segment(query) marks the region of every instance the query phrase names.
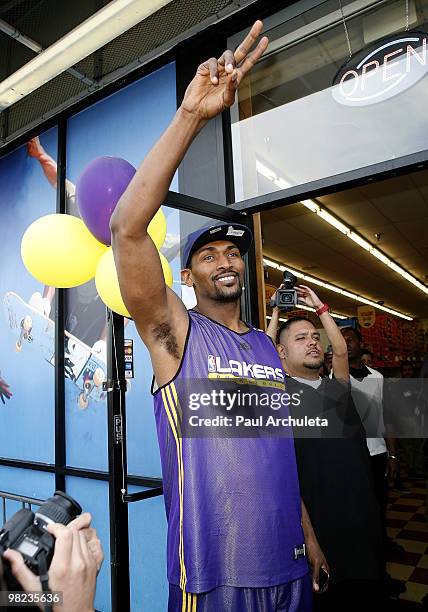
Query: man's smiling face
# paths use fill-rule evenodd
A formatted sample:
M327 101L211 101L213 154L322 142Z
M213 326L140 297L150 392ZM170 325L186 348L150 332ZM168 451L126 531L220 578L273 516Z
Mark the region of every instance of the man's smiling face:
M241 298L245 265L238 248L232 241L215 241L205 245L193 254L191 260L191 267L182 271L182 280L189 286L193 285L197 297L203 297L222 302L234 302Z

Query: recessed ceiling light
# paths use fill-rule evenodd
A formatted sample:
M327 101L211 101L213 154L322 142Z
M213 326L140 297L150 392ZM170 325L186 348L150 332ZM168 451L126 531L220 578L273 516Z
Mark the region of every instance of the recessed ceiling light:
M413 317L380 304L372 300L361 295L358 295L352 292L327 282L323 281L290 267L266 258L264 258L263 263L268 266L281 271L289 271L297 277L316 285L327 289L331 291L342 295L363 304L371 305L375 308L394 315L406 320L412 321Z
M390 269L423 292L428 295L428 287L418 280L418 279L396 263L379 250L335 216L312 199L301 200L300 203L326 222L339 231L345 236L357 244ZM277 176L273 170L256 159L256 171L272 182L281 189L285 189L293 186L283 178ZM378 234L380 238L382 234Z
M319 217L337 229L349 239L353 241L387 267L395 272L407 281L423 292L428 295L428 287L422 283L415 277L388 257L382 252L345 224L313 201L304 200L301 203ZM380 240L381 234L375 234Z

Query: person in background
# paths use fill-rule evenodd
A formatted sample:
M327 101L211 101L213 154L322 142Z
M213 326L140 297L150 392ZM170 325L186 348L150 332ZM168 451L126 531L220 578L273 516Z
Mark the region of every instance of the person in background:
M390 414L389 419L395 423L395 427L399 435L399 443L404 451L407 464L409 479L424 480L424 453L423 449L425 440L421 436L420 410L417 404L421 386L417 382L415 365L410 361L403 361L400 366L400 378L388 381L385 404Z
M372 368L374 356L372 352L368 349L364 347L361 351L361 360L364 365Z
M417 375L417 370L415 364L410 361L403 361L400 366L401 379L412 379L411 388L407 389L402 386L401 393L403 397L403 408L405 403L408 407L407 412L408 416L412 421L414 437L401 439L400 442L405 451L408 465L408 478L418 480L424 480L424 452L423 450L425 439L418 437L420 430L419 426L420 406L418 406L418 400L420 393L420 386L416 382L416 387L413 383Z
M322 378L328 378L330 372L324 360L319 369L319 376Z
M362 334L357 328L345 327L340 330L347 343L350 379L353 399L366 431L366 440L369 451L375 493L380 507L385 556L388 552L397 553L403 553L404 549L397 543L388 537L386 526L386 518L388 494L388 480L389 476L394 481L399 471L399 462L397 442L392 421L385 424L384 419L384 377L380 372L362 363ZM385 565L385 577L386 587L392 595L396 595L405 590L405 586L399 581L394 580L387 574Z
M325 370L326 370L328 374L327 375L329 376L332 369L332 367L333 353L331 345L329 344L324 355L324 362Z
M427 522L428 520L428 469L426 429L428 424L428 353L424 358L419 375L419 391L417 399L417 408L422 427L421 428L425 435L424 454L425 461L424 462L424 469L426 482L427 494L425 508L425 513L424 517ZM428 610L428 601L426 607Z
M301 285L296 287L300 303L315 309L331 343L332 362L336 378L321 378L318 372L324 358L319 332L310 321L302 317L291 318L280 326L277 340L279 309L274 308L267 332L275 343L286 375L286 388L291 397L297 393L301 399L300 405L290 407L292 417L327 417L328 429L315 431L294 429L296 453L302 499L305 505L316 537L331 570L328 592L314 596L314 610L326 612L361 611L369 600L374 609L383 609L386 601L382 583L384 560L380 517L373 486L369 455L363 426L351 398L347 346L328 308L311 288Z
M402 379L407 378L414 378L416 375L415 365L410 361L402 361L400 365L400 375Z
M348 350L350 379L353 399L368 434L367 443L371 458L371 462L376 494L382 513L384 524L386 519L387 489L387 476L395 477L399 469L396 439L388 434L384 423L383 412L383 390L384 382L383 375L378 371L362 363L362 337L360 331L355 328L346 327L341 330L347 344ZM379 433L376 437L372 437L372 433Z

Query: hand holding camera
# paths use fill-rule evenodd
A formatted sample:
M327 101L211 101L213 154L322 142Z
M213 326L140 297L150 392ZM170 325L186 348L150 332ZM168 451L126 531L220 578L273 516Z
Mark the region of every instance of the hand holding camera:
M292 310L297 306L298 300L297 292L295 286L297 279L291 272L285 271L283 283L279 287L272 297L270 303L270 308L279 308L279 310L284 311Z
M103 559L101 545L98 539L92 541L92 545L88 541L84 529L76 529L71 524L66 526L57 523L49 525L47 529L56 539L55 550L49 572L49 585L52 592L61 592L63 599L62 605L53 607L54 612L92 612L97 572ZM10 562L12 573L26 591L41 591L40 579L31 572L25 564L23 557L17 551L10 549L3 556ZM90 522L90 515L81 515L88 517L88 527Z
M62 605L53 606L54 612L87 612L93 609L96 577L103 560L103 554L101 544L94 529L90 527L91 517L89 513L80 514L81 508L72 498L57 490L54 496L41 505L35 515L31 510L23 509L16 513L4 526L0 532L0 553L6 562L5 571L6 582L9 589L39 592L46 590L48 577L49 591L61 593L63 598Z
M323 303L312 289L307 286L303 285L296 285L296 291L298 299L298 303L300 303L313 308L316 310L320 309L323 305Z
M302 304L317 310L324 305L312 289L304 285L296 285L298 279L290 272L285 270L283 282L272 297L269 305L273 308L278 308L282 311L289 311L297 308L299 304Z

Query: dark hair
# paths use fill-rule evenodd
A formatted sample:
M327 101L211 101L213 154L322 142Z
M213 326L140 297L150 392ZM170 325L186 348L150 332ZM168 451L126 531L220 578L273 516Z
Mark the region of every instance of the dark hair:
M349 330L347 331L352 331L355 335L357 339L361 342L363 341L363 338L361 333L360 330L354 327L346 326L348 327L343 327L342 326L341 331Z
M292 324L296 322L303 321L311 323L311 322L308 318L301 316L296 316L288 319L284 322L281 325L278 330L277 337L279 341L282 333L282 332L288 330Z
M374 355L372 351L366 348L362 348L361 351L361 355L363 354L367 354L371 356L373 359Z
M408 366L412 367L413 370L415 370L415 364L408 360L407 360L400 362L400 368L402 368L404 366Z

